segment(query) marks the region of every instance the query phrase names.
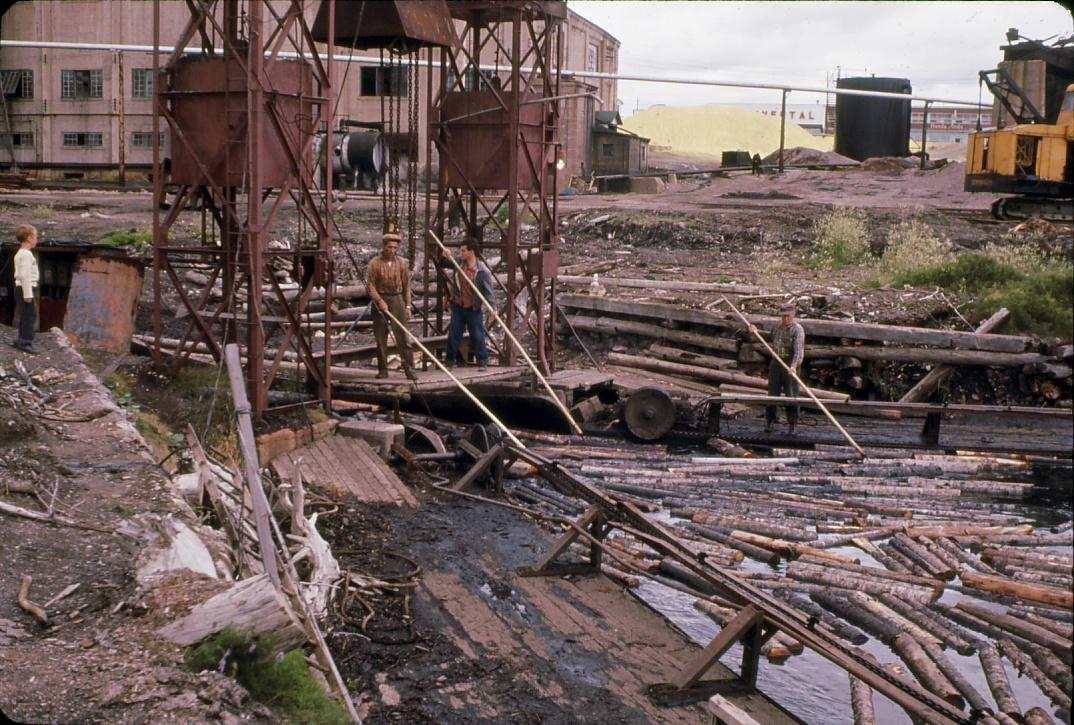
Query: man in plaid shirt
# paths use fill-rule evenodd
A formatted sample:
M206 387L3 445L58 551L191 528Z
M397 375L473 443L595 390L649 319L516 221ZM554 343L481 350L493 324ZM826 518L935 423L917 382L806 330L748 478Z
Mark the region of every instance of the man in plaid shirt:
M795 319L796 309L793 303L788 302L780 306L781 322L773 329L771 344L779 358L797 375L804 357L805 337L803 328ZM798 381L774 358L770 363L768 375L768 396L780 396L797 397L799 393ZM799 405L787 405L786 410L789 435L794 433L799 415ZM777 417L777 406L766 406L766 432L771 432Z

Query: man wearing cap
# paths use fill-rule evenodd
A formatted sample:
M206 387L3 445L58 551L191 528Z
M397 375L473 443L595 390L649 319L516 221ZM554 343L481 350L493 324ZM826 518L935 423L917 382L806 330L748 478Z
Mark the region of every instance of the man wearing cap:
M374 305L373 324L377 348L378 378L386 378L388 374L387 360L388 340L388 327L390 323L400 354L404 370L408 377L413 377L413 363L409 338L403 326L390 320L384 313L388 313L401 323L411 319L411 301L410 274L407 260L396 255L401 239L400 234L390 231L382 236L383 249L380 255L370 261L367 273L367 288Z
M796 309L794 303L788 302L780 305L781 322L774 327L771 339L771 346L781 360L797 375L804 357L805 337L803 328L795 319ZM797 397L799 393L798 381L774 358L770 363L768 375L768 396L784 396ZM799 405L787 405L786 410L789 435L794 433L799 414ZM777 406L771 405L766 407L766 422L765 431L770 433L777 417Z

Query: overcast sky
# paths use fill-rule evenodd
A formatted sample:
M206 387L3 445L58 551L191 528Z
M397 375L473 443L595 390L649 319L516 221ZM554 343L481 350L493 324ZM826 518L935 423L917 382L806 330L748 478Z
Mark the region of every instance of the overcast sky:
M1023 36L1037 40L1056 35L1069 36L1074 30L1070 11L1054 2L755 2L595 0L569 0L571 9L602 27L621 42L619 72L627 74L823 86L840 72L842 76L869 75L910 78L915 94L974 101L978 98L977 71L997 66L1008 27L1016 27ZM728 101L779 102L779 92L620 81L619 92L622 115L657 104L688 105ZM787 103L812 103L819 96L792 92Z

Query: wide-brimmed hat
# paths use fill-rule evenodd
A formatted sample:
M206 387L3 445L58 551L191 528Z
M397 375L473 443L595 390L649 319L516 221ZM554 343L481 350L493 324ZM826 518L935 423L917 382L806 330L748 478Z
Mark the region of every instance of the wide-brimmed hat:
M792 302L785 302L779 305L779 309L780 313L792 313L796 311L796 305Z

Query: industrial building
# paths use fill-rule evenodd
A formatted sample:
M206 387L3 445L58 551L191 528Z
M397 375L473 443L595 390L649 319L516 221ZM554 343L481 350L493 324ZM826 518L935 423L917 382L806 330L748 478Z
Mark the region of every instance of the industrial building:
M129 170L144 173L150 169L152 154L152 29L153 3L136 0L70 0L62 3L20 1L11 6L2 16L2 38L7 41L86 44L90 49L0 47L0 66L7 114L0 117L0 166L9 166L12 155L20 168L54 176L108 178ZM423 67L414 88L399 67L387 68L371 52L353 51L337 59L335 73L342 81L335 117L363 121L380 119L383 99L410 97L425 98L426 71ZM561 89L566 98L562 106L561 137L566 174L576 174L591 164L591 136L596 111L617 109L617 83L613 78L588 81L563 79ZM598 26L569 10L563 33L562 69L617 73L620 42ZM177 36L190 12L183 0L161 2L161 27ZM419 152L424 165L427 107L419 102ZM493 44L482 49L482 63L493 65L505 63ZM164 34L160 44L170 46L177 39ZM273 4L282 10L289 3L277 2Z

